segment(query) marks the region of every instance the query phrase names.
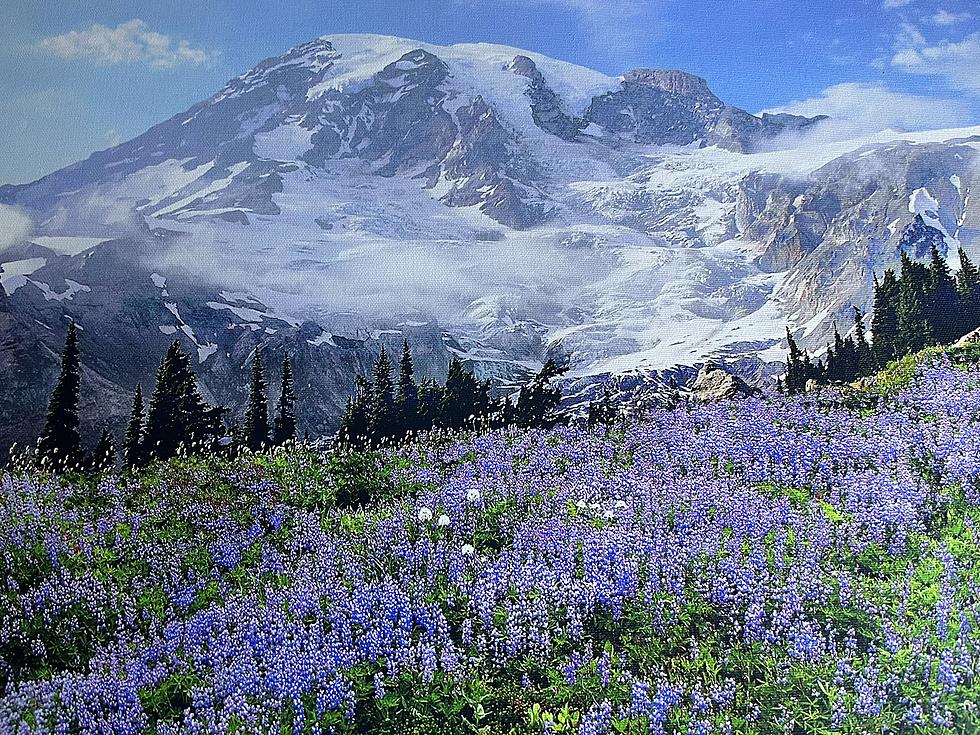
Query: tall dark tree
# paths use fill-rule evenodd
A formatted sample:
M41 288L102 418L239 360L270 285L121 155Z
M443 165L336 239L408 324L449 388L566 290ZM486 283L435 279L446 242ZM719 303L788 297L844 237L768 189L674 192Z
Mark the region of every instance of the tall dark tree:
M785 386L788 394L792 395L805 392L808 376L808 368L804 360L805 354L799 347L788 327L786 331L786 337L789 350L785 378Z
M108 473L114 470L116 466L116 458L115 441L108 429L104 429L92 454L91 465L94 472L101 473Z
M273 429L273 441L277 446L296 439L296 400L292 368L288 356L284 356L281 371L281 387Z
M170 346L157 372L156 384L150 401L143 444L144 457L150 459L165 459L175 456L182 446L189 451L197 449L210 449L216 440L224 434L223 408L209 406L200 395L196 379L190 365L190 357L181 349L179 341L175 341Z
M123 452L123 458L124 466L130 469L138 467L143 464L142 450L144 409L141 383L137 384L130 417L124 439Z
M386 349L383 345L374 368L372 385L373 389L368 418L368 433L375 444L393 436L397 427L395 407L394 383L392 377L392 364Z
M397 433L403 436L421 428L419 413L419 389L415 379L414 363L408 341L405 339L399 367L399 373L397 389L396 408L398 429Z
M530 383L522 387L516 409L516 422L519 426L548 428L555 425L560 419L556 412L562 396L560 387L551 383L567 370L550 357Z
M476 417L480 387L475 377L465 369L464 365L460 359L454 356L450 362L442 397L438 422L443 428L459 429L469 425L472 419Z
M857 306L853 307L854 319L854 340L856 355L856 366L858 376L863 377L871 375L874 371L875 363L870 344L868 343L864 324L864 314Z
M62 357L60 373L49 402L44 428L39 438L37 447L38 455L51 467L57 471L62 471L78 466L83 457L80 438L78 409L80 390L80 351L76 327L73 321L68 325Z
M956 284L961 306L962 315L960 321L960 336L980 327L980 271L969 259L961 247L958 252L961 265L956 277Z
M901 356L920 351L926 346L933 343L933 337L930 324L927 316L924 291L920 287L916 278L907 279L903 276L900 282L898 312L898 332L897 355Z
M252 451L257 451L269 442L269 436L270 430L268 416L267 382L265 378L260 349L256 347L253 353L251 378L245 414L242 429L242 439L245 446Z
M342 442L354 446L364 446L368 441L369 414L373 391L373 386L364 376L357 376L355 380L355 391L353 396L349 398L341 422L338 434Z
M885 271L882 281L875 279L874 298L872 317L873 351L876 367L883 367L898 356L899 344L898 311L900 295L899 283L893 270L889 269Z
M929 269L929 278L927 286L927 318L932 336L940 344L950 344L963 334L962 314L960 310L959 299L955 283L945 259L941 255L934 242L931 248L931 263Z

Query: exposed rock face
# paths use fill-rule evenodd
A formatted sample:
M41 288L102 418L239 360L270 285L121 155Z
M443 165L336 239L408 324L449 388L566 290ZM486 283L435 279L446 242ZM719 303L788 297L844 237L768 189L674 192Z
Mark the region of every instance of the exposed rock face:
M0 253L0 444L37 433L69 317L79 323L83 355L83 406L88 427L122 426L136 382L149 391L157 361L174 338L193 354L205 395L238 411L254 346L267 350L273 379L280 354L289 351L296 365L302 427L315 434L333 427L358 373L366 373L383 343L398 351L403 338L411 340L421 374L439 378L451 354L462 356L482 376L513 386L551 355L569 362L572 390L593 391L612 374L624 393L637 387L652 400L674 395L665 382L676 377L683 393L705 361L758 362L739 374L760 385L780 358L787 323L806 348L822 347L835 322L850 323L850 305L869 306L873 275L894 264L901 250L921 256L935 243L952 257L959 243L974 257L980 244L979 133L913 133L863 149L860 142L757 155L804 131L820 119L748 114L717 99L704 80L682 72L641 69L617 78L527 52L486 44L443 46L376 36L339 36L305 43L232 80L218 93L130 141L27 185L0 187L0 203L21 207L34 223L31 240Z
M582 130L589 124L581 118L572 116L565 111L563 101L548 85L543 75L532 60L528 56L519 55L514 58L511 67L515 73L528 78L529 82L526 93L530 103L533 120L539 128L567 141L574 141Z
M971 345L980 344L980 327L979 329L974 330L960 338L954 345L956 347L962 347Z
M629 136L635 143L686 146L694 144L701 146L717 145L735 151L746 152L760 147L765 141L790 130L799 131L825 118L805 118L789 115L768 115L761 118L726 104L712 93L704 79L679 71L659 69L635 69L624 76L621 89L596 98L585 114L586 119L618 134Z
M703 402L710 402L748 397L757 391L740 378L729 373L716 365L708 364L701 368L690 389L691 398Z

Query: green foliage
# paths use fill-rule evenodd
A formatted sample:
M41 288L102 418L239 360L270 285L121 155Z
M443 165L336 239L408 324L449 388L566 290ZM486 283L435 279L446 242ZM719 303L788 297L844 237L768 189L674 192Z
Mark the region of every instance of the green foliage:
M59 377L50 399L44 427L37 444L38 456L46 466L56 471L63 471L79 467L83 459L80 439L78 406L79 402L81 373L79 344L76 326L73 321L68 323Z

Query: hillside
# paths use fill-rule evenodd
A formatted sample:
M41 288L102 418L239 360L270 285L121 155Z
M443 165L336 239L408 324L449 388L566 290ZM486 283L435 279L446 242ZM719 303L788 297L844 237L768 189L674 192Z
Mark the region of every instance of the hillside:
M935 355L920 362L886 398L756 397L729 403L683 406L614 428L452 435L382 453L326 456L299 447L233 461L187 460L156 466L139 478L107 477L93 484L5 475L0 483L0 576L6 580L0 612L0 730L7 732L158 732L586 733L971 732L980 727L977 714L980 612L980 369Z
M210 97L132 139L30 184L0 187L0 203L20 208L33 222L30 239L0 253L0 358L12 379L0 385L0 414L18 418L0 425L0 445L36 435L45 393L68 318L80 324L86 371L86 420L96 434L104 423L119 429L137 382L149 386L156 363L174 337L195 354L207 398L239 410L252 348L294 355L298 384L307 386L302 427L317 435L334 429L344 402L383 343L396 350L405 337L422 356L421 372L442 379L450 355L460 355L480 376L513 386L553 355L567 361L580 392L611 376L649 383L693 376L706 360L722 360L747 376L777 372L787 323L807 346L822 346L836 321L848 323L850 305L868 306L874 277L902 252L925 254L933 241L952 257L960 244L974 256L980 217L976 196L978 128L912 133L889 131L853 140L835 140L824 119L752 114L716 97L706 80L675 70L641 68L613 77L523 50L487 44L439 45L382 36L342 35L316 39L255 65Z

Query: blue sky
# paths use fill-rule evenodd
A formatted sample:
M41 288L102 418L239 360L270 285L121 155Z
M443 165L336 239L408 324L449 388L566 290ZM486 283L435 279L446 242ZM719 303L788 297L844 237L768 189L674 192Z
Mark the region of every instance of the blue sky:
M797 0L420 0L308 0L274 3L263 0L180 0L145 2L98 0L6 0L0 12L0 182L26 182L134 135L217 91L226 80L300 42L328 33L363 32L398 35L439 43L487 41L528 49L614 74L639 66L676 68L702 75L723 100L751 111L784 109L811 114L823 112L869 125L927 128L980 123L980 4L975 0L856 0L832 2Z

